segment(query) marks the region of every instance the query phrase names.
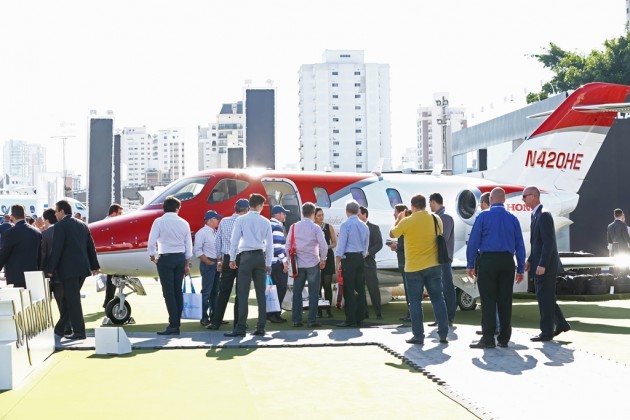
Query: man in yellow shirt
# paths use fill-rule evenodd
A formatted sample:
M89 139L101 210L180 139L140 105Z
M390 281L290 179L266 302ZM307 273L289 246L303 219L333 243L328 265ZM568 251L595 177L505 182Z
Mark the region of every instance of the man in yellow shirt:
M434 223L436 220L438 227L438 233L442 233L442 224L439 217L435 218L426 211L426 198L420 194L415 194L411 200L411 216L406 217L404 212L400 214L390 232L390 236L394 238L404 235L405 239L405 278L407 282L407 289L412 326L413 337L405 341L411 344L424 344L424 333L422 304L423 290L427 289L438 325L438 334L440 343L447 344L448 320L445 301L442 290L441 275L441 267L438 261L438 253Z

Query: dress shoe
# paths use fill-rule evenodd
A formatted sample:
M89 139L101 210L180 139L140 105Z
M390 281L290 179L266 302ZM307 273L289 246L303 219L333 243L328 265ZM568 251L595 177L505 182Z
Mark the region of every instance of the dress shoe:
M482 330L478 330L474 332L478 335L483 335L483 331ZM499 331L495 331L494 335L498 335L499 333Z
M322 326L322 324L318 322L314 322L312 323L308 323L307 326L311 328L320 327Z
M411 321L411 317L408 315L406 316L401 317L398 319L405 322L409 322Z
M336 325L338 327L353 327L357 325L353 323L343 322Z
M472 343L468 346L471 348L480 349L493 348L497 347L495 343L487 343L481 340L480 341Z
M230 331L232 332L224 333L224 336L229 337L243 337L247 334L244 332L234 331Z
M506 348L508 347L508 343L502 342L498 342L498 346L502 348Z
M200 324L205 327L206 326L210 324L211 323L210 320L206 319L202 319L201 321L200 319Z
M220 326L213 323L211 323L207 325L206 324L205 328L211 330L218 330Z
M571 326L569 324L567 327L563 328L559 328L555 329L554 333L554 337L564 332L571 330Z
M419 338L418 338L414 336L409 339L405 340L407 342L405 343L414 344L423 345L424 343L423 339Z
M447 337L442 337L444 338L440 338L439 343L443 344L447 344L448 342L448 341Z
M277 316L271 316L267 319L272 323L280 323L284 322L280 317L276 315Z
M301 322L294 322L293 325L293 327L302 327L303 325L303 323Z
M156 333L159 335L179 335L180 333L180 329L177 327L168 327L165 329Z
M438 326L438 323L436 322L432 322L434 323L429 323L428 326L430 327L434 327Z
M221 320L221 325L224 325L228 324L228 321L224 320L222 322Z
M382 314L381 316L380 314L376 316L377 321L378 320L382 320L383 319Z
M74 333L72 334L63 336L67 339L70 340L82 340L86 339L86 335L84 334L80 334Z
M448 325L450 326L448 327L453 327L454 323L451 321L449 321Z
M538 335L531 338L529 339L534 342L539 342L550 341L554 338L553 337L547 336Z
M264 336L265 334L265 330L263 329L258 329L251 333L255 336Z

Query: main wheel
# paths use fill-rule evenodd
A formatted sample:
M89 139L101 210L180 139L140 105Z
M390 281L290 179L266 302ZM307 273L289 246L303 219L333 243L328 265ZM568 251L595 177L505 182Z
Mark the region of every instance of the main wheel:
M462 310L473 310L477 307L476 299L467 293L457 287L456 292L456 297L457 303L461 311Z
M105 313L110 320L115 324L124 324L130 319L131 315L131 309L130 304L125 300L124 305L120 306L120 299L116 297L107 303L105 310Z

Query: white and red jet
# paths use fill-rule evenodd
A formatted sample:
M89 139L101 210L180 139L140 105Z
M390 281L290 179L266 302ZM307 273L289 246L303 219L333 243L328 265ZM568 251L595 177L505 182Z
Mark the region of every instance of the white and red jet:
M495 170L461 176L444 176L389 173L385 174L306 172L287 172L267 170L209 170L174 181L157 197L135 212L89 224L103 272L122 275L155 277L157 273L146 252L149 231L154 219L162 214L162 203L165 197L172 195L183 201L180 216L189 221L193 233L202 228L204 212L212 209L225 216L231 215L236 201L256 192L269 198L262 212L268 218L271 205L280 204L291 211L287 223L299 221L301 204L310 201L324 208L326 221L337 227L345 218L345 202L353 198L370 209L370 221L379 225L385 239L393 222L393 206L398 203L409 203L412 195L421 193L427 196L437 191L443 196L445 208L455 219L455 258L452 265L455 270L466 268L465 251L467 237L479 211L478 201L481 194L498 186L503 187L507 194L506 207L520 219L527 245L531 211L523 203L521 198L524 186L535 185L542 190L541 202L554 215L556 230L571 224L567 216L577 205L579 198L577 193L607 134L618 113L630 111L629 95L630 86L599 83L593 83L581 87L571 94L507 160ZM378 268L397 268L396 256L387 246L377 256ZM580 259L580 265L588 264L587 260ZM600 260L589 260L594 264L601 264ZM198 269L198 263L194 262L193 271Z

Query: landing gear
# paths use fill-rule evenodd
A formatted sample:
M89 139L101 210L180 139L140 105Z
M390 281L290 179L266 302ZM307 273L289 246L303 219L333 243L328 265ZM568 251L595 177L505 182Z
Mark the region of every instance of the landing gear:
M105 310L105 314L113 324L121 325L131 321L131 307L129 303L126 299L127 296L133 293L137 293L139 295L146 295L146 292L139 279L126 276L113 275L112 282L116 288L115 297L107 303ZM127 287L132 290L125 294L123 291L125 287Z
M467 293L460 289L456 287L456 301L461 311L462 310L473 310L477 307L476 299Z

